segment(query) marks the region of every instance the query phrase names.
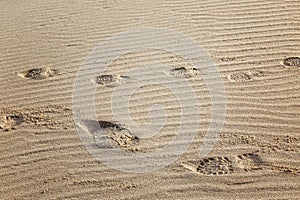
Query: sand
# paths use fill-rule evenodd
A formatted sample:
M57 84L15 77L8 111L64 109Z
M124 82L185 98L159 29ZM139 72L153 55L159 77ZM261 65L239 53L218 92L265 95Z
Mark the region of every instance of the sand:
M73 1L1 0L0 5L0 51L0 151L0 199L272 199L296 199L300 197L300 92L300 48L299 0L272 0L268 1L248 0L172 1L168 0L116 1L97 1L93 0ZM195 90L199 103L201 125L196 130L196 135L189 147L180 157L166 167L147 173L133 173L117 170L96 159L87 149L77 132L79 125L83 130L87 124L80 125L75 121L72 100L77 74L89 54L100 42L125 31L144 27L163 28L179 32L196 41L207 51L219 71L226 95L226 109L224 126L213 149L204 157L198 156L211 120L211 98L200 71L191 67L188 61L171 53L158 50L147 50L128 53L113 61L105 75L98 75L91 83L97 86L95 101L97 118L107 137L115 147L135 155L149 153L168 144L182 125L180 119L180 104L169 90L158 85L141 87L134 95L130 102L132 118L140 125L146 125L150 122L148 108L157 103L166 107L166 125L159 134L147 139L138 138L127 124L119 125L113 116L111 95L114 88L134 81L123 72L138 66L145 72L150 69L141 68L148 64L161 62L169 66L167 75L183 80L187 80ZM86 121L92 124L96 121Z

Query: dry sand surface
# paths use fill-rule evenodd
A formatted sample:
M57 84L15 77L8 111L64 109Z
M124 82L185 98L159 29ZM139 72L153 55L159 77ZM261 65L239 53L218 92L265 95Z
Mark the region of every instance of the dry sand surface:
M300 27L299 0L270 0L266 1L254 0L143 0L139 1L121 0L86 0L78 1L56 0L0 0L0 7L0 140L0 199L221 199L300 199L300 64ZM117 126L110 107L112 90L121 79L126 83L130 77L121 75L128 69L155 62L162 62L170 67L170 76L187 80L194 89L199 101L201 124L188 150L173 163L166 167L149 173L132 173L116 170L95 159L87 150L76 131L76 124L73 119L72 104L73 87L77 73L89 53L101 41L124 31L145 27L165 28L179 32L195 40L207 50L218 69L223 82L226 94L226 113L224 127L214 148L206 157L200 158L198 154L206 132L210 123L211 107L210 95L200 72L191 71L187 61L169 52L154 50L137 51L121 56L112 63L106 76L99 76L94 82L98 88L96 94L96 110L98 118L114 146L136 154L147 153L161 147L173 138L180 125L180 105L168 89L158 86L141 87L134 95L130 104L132 108L132 118L141 125L149 123L148 108L157 102L166 107L166 125L157 136L145 139L138 139L129 129Z

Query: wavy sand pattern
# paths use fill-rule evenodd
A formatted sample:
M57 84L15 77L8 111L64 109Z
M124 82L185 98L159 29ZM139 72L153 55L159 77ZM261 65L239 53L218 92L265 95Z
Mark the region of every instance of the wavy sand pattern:
M272 0L268 1L250 0L178 0L104 1L88 0L78 1L52 0L26 1L2 0L0 4L1 17L0 30L0 151L0 199L186 199L297 199L300 195L300 78L300 20L298 0ZM136 81L123 75L126 70L149 63L160 62L170 67L167 75L189 80L199 98L202 123L190 148L179 160L168 167L148 174L135 174L116 171L95 160L84 147L76 131L72 116L72 91L77 71L90 51L101 41L120 32L139 27L163 27L181 32L199 42L210 54L219 69L225 87L227 101L225 126L214 149L205 158L198 158L198 152L210 121L210 95L198 69L193 68L183 59L171 53L154 50L132 52L115 60L104 74L91 81L97 85L96 104L97 116L105 127L106 135L114 145L132 153L149 152L162 146L173 139L180 125L180 105L167 89L157 86L140 88L130 102L133 119L143 126L149 124L148 107L156 103L163 105L168 116L167 126L163 128L160 134L152 138L140 139L128 129L115 123L111 109L111 95L114 87L123 82Z

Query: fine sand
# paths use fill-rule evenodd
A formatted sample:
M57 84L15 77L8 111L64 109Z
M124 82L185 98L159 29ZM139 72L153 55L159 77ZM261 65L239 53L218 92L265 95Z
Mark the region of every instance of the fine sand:
M251 0L143 0L139 1L121 0L85 0L79 1L51 0L0 0L0 7L0 152L0 199L296 199L300 197L300 29L299 0L271 0L267 1ZM177 55L159 50L148 50L132 52L121 56L112 63L105 75L100 75L90 83L98 85L95 97L97 118L106 135L115 147L134 154L146 154L166 145L175 137L180 125L180 104L168 89L158 85L144 86L135 92L130 102L131 116L140 126L150 123L149 107L158 104L165 108L166 124L158 135L145 139L138 138L126 125L118 125L114 118L111 107L111 97L114 87L134 80L123 74L129 69L161 61L170 68L168 76L188 80L199 100L201 124L187 151L167 167L148 173L132 173L116 170L95 159L87 150L77 132L78 125L73 120L72 99L74 83L79 69L90 52L102 41L124 31L144 27L164 28L182 33L198 42L207 51L219 70L226 93L226 110L224 127L215 146L207 156L200 158L198 154L211 120L211 102L210 95L200 71L190 68L188 61Z

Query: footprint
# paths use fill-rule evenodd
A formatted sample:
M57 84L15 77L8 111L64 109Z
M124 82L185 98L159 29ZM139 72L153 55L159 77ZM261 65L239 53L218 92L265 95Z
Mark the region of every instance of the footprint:
M236 162L235 163L236 167L241 169L245 171L249 171L262 169L262 166L264 163L258 154L252 153L248 153L240 155L239 154L236 158Z
M20 125L32 128L37 127L46 127L49 129L58 129L62 128L66 129L71 126L68 124L72 122L63 118L71 115L71 110L66 109L65 107L56 105L54 106L48 105L50 106L35 108L24 108L20 109L12 108L0 108L0 129L3 129L7 131L15 129Z
M201 160L199 166L198 165L197 171L203 174L214 175L221 175L228 174L233 172L232 162L226 157L212 157L210 158L209 158Z
M190 69L183 67L178 67L180 68L175 68L170 70L169 75L177 77L183 77L185 78L194 76L199 75L200 75L200 70L199 70L195 68Z
M58 75L58 70L47 68L35 68L37 69L33 69L19 73L17 74L21 77L26 79L41 80L50 77L54 77L52 76Z
M265 76L265 72L262 71L252 70L248 72L250 73L249 74L253 77L260 78L260 77L264 77Z
M187 76L187 69L185 67L181 67L179 68L175 68L171 70L169 74L173 76L179 77L183 77Z
M181 165L195 172L207 175L223 175L233 173L234 170L232 165L232 161L227 157L211 157L209 158L202 159L197 163L189 162L185 163L181 163Z
M130 130L121 125L106 121L83 120L83 124L87 127L81 127L86 129L87 130L92 134L97 145L103 146L103 143L100 144L100 141L104 142L102 141L103 137L105 137L109 139L113 142L114 145L127 151L138 151L137 145L139 141L139 138L133 134ZM101 129L100 131L98 130L99 126L99 124Z
M112 87L118 85L122 80L123 79L129 79L129 77L125 76L109 74L107 74L105 75L97 76L94 81L96 84L105 86Z
M16 126L20 125L21 123L22 125L23 120L23 116L21 115L11 115L7 116L2 116L0 119L0 129L4 129L2 130L7 131L14 129L16 129Z
M232 74L228 76L228 79L235 82L243 82L250 81L252 79L250 75L246 73L242 72L238 72L233 74Z
M283 64L287 66L300 67L300 58L298 57L290 57L285 59L284 58Z
M223 175L240 172L247 172L256 170L260 170L266 164L261 158L258 154L252 153L246 153L244 154L243 154L231 157L215 157L205 158L200 160L196 162L195 161L191 161L180 163L182 166L190 170L201 174L208 175Z
M240 72L234 73L228 76L228 79L235 82L242 82L251 81L251 80L260 78L265 76L265 72L256 70L251 70L247 72Z
M101 129L102 127L101 134L105 135L111 140L119 147L125 150L133 151L137 151L138 149L134 147L137 143L138 143L139 139L137 136L133 135L131 131L128 129L120 125L105 121L98 121L100 125ZM94 134L94 136L97 143L97 138L98 134Z

